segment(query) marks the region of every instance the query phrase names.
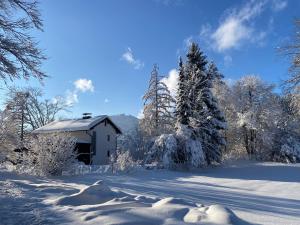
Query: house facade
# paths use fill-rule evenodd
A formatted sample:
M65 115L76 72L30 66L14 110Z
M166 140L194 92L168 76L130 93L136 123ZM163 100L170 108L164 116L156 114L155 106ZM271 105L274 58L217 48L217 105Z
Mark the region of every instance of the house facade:
M54 121L48 124L33 131L34 134L41 135L46 135L50 133L64 132L68 132L72 136L76 138L76 149L78 153L78 160L83 162L86 164L100 165L109 164L110 156L116 152L117 146L117 140L118 136L122 133L121 129L115 124L112 121L107 115L95 116L97 117L85 116L82 118L78 119Z

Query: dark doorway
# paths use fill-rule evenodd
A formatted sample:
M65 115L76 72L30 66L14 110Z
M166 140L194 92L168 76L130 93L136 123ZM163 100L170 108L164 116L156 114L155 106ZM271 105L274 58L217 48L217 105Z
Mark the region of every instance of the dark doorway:
M91 163L90 156L90 144L86 143L77 143L76 146L78 156L77 157L78 161L84 162L87 166L88 165Z

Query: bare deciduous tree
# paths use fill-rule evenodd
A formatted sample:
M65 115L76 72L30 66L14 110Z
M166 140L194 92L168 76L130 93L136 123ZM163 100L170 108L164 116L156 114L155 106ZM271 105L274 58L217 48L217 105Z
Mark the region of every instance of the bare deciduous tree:
M67 109L67 105L63 99L58 97L53 100L43 99L42 91L40 89L31 87L27 88L17 88L13 87L9 89L8 98L6 102L6 111L12 112L10 114L13 118L19 125L20 135L21 139L23 139L23 134L24 130L33 130L45 125L53 121L59 112Z
M299 91L299 88L296 88L299 86L300 82L300 19L296 19L298 20L295 20L295 27L296 29L294 39L291 43L284 47L280 49L282 53L286 55L291 58L291 62L290 71L291 76L285 83L286 86L289 91Z
M34 28L42 31L42 22L40 13L38 9L38 2L35 0L32 1L28 0L1 0L0 3L0 79L4 81L23 78L27 79L31 77L34 77L41 81L47 76L40 68L42 61L46 59L46 58L38 46L37 42L29 35L29 31Z
M144 117L141 121L141 126L143 131L149 136L157 136L163 133L168 133L172 130L174 122L174 107L175 101L167 87L159 78L158 73L158 66L154 65L153 71L151 73L151 77L149 83L149 87L144 96L143 97L144 103L144 107L143 111Z
M0 111L0 161L3 160L7 160L15 164L16 162L16 153L13 151L17 148L20 147L20 139L18 135L17 136L18 131L18 127L15 120L14 121L8 111Z

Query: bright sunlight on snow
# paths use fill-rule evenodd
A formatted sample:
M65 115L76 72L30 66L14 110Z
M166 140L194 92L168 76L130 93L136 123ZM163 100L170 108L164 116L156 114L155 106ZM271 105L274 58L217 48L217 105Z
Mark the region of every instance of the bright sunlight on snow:
M41 178L25 175L17 175L4 169L1 170L0 202L6 202L0 206L1 224L118 224L232 224L300 224L300 197L299 193L300 183L299 164L289 165L273 163L242 162L233 164L234 165L191 172L174 172L166 170L138 170L129 174L113 175L109 173L93 173L82 175L53 178Z

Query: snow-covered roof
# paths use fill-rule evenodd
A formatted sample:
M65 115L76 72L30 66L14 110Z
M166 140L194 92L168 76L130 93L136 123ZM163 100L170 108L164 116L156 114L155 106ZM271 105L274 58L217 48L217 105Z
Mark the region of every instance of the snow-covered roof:
M70 119L54 121L48 124L33 131L33 133L45 133L60 132L81 131L89 130L101 122L106 119L108 119L115 128L117 131L117 133L121 133L121 131L119 127L112 122L110 118L106 115L101 115L99 116L93 117L86 119L81 119L83 118L77 119Z

